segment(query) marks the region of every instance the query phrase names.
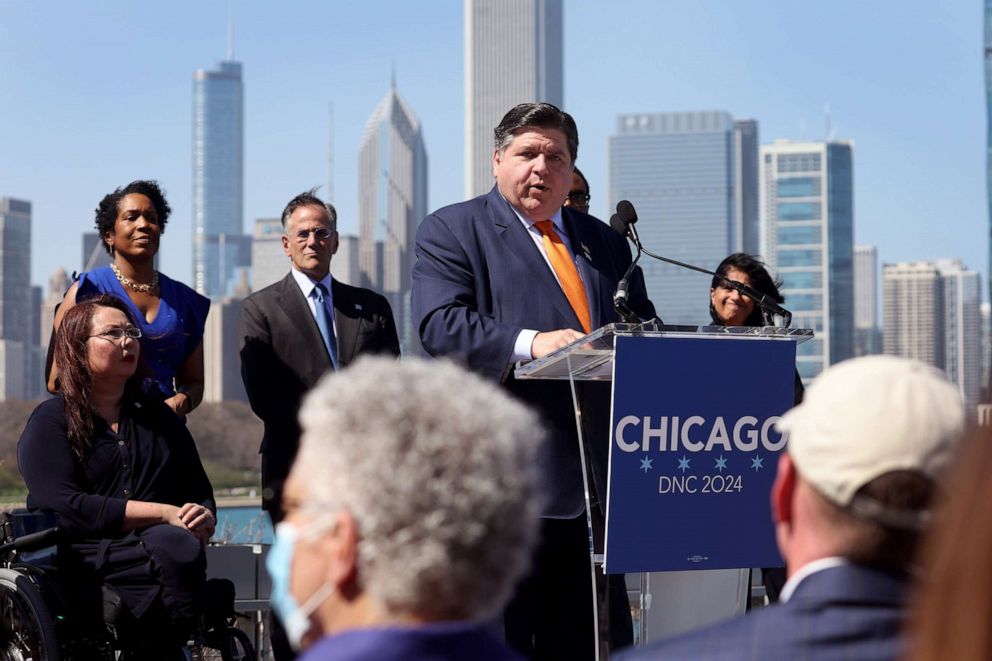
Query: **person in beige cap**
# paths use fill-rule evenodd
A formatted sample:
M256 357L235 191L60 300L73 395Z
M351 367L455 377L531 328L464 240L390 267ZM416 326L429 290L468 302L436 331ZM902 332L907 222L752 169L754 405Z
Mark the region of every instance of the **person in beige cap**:
M895 660L904 653L900 632L904 623L906 590L919 538L927 525L939 478L965 428L965 410L959 393L940 371L917 361L887 356L873 356L844 361L826 370L809 388L802 404L786 413L777 426L788 437L771 494L778 543L789 577L778 604L747 615L619 656L623 659L838 659Z

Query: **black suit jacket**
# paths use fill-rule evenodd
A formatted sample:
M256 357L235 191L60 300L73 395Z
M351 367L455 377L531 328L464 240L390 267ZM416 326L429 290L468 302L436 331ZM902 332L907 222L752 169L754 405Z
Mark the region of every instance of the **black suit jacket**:
M297 415L302 398L332 366L316 322L296 281L291 272L284 279L249 296L242 302L239 335L242 376L252 409L265 425L261 447L262 465L263 506L271 512L278 510L282 487L298 448L300 430ZM332 289L339 367L347 367L359 354L378 353L400 356L400 348L392 311L386 299L377 293L332 280Z
M568 382L518 381L512 377L512 359L515 340L522 329L549 331L565 328L582 330L577 317L531 236L495 187L486 195L441 209L426 218L418 228L413 273L412 308L425 351L434 356L446 356L466 363L470 368L494 380L502 380L511 393L536 408L549 432L541 459L542 483L546 490L543 515L551 518L577 517L584 509L581 469L571 393ZM628 242L596 218L566 208L562 210L563 224L587 292L593 329L620 320L611 303L616 285L632 261ZM609 384L585 383L579 388L593 461L593 474L603 503L608 447ZM640 269L635 269L629 284L630 308L643 318L653 318L655 309L647 297Z

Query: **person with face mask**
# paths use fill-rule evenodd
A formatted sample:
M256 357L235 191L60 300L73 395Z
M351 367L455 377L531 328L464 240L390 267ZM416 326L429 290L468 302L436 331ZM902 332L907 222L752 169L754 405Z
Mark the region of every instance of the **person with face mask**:
M327 374L305 400L300 412L301 444L283 494L284 519L276 526L276 537L266 563L272 579L272 606L285 628L289 641L305 661L424 660L508 661L522 658L491 633L485 623L498 614L527 568L538 537L540 502L536 464L537 450L544 433L534 414L494 385L450 363L363 357L351 369Z

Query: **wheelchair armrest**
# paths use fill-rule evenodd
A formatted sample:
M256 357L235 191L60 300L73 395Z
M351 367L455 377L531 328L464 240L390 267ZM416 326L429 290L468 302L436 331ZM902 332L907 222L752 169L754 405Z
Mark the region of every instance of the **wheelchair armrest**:
M62 530L58 527L54 527L38 532L29 534L19 537L8 543L0 545L0 553L12 550L23 552L41 549L56 544Z

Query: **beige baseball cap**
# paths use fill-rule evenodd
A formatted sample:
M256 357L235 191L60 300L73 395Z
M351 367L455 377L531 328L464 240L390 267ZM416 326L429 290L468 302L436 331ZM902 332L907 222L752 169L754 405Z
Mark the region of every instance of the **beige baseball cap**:
M843 361L825 370L810 386L802 403L785 414L775 427L788 435L787 451L804 479L831 501L842 507L848 507L859 489L877 477L895 470L916 470L935 480L948 463L965 427L965 411L961 395L942 372L919 361L889 356L870 356Z

